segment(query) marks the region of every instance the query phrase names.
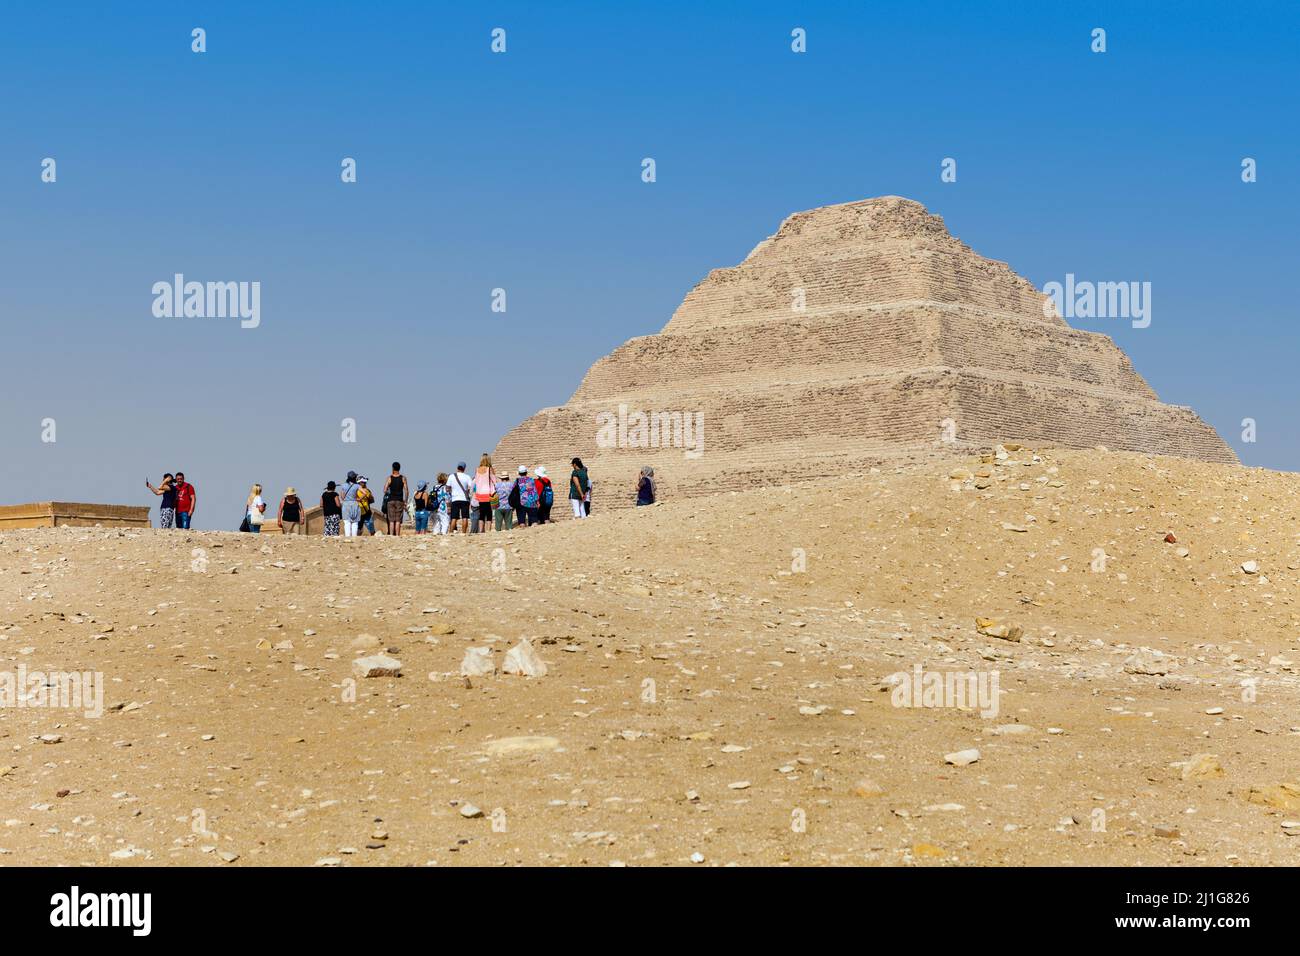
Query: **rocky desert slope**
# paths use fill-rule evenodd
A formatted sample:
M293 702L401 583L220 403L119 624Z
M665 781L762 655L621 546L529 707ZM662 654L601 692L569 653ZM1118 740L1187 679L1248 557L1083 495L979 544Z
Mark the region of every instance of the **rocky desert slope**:
M501 535L343 540L190 532L53 529L0 534L0 652L6 673L88 670L104 675L104 715L7 701L0 711L0 863L91 865L613 865L1294 864L1300 861L1300 616L1299 476L1141 454L1009 447L1005 451L880 468L862 476L681 500ZM893 675L918 668L998 677L997 714L966 706L897 707ZM492 648L495 666L525 636L548 669L544 676L461 676L467 647ZM361 676L355 658L399 659L401 676Z

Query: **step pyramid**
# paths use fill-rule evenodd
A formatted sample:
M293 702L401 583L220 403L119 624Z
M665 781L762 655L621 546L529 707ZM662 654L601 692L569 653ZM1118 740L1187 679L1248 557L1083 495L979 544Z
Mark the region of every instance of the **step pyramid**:
M737 266L714 270L692 289L660 333L632 339L594 364L565 406L543 409L504 435L493 458L503 467L544 464L563 488L574 456L582 457L595 481L594 507L630 505L641 465L653 466L661 494L692 495L855 473L890 460L951 453L1013 440L1035 446L1104 447L1224 462L1238 461L1230 447L1188 407L1163 404L1109 336L1070 328L1039 291L1001 262L984 258L949 234L941 218L914 201L891 196L813 209L790 216Z

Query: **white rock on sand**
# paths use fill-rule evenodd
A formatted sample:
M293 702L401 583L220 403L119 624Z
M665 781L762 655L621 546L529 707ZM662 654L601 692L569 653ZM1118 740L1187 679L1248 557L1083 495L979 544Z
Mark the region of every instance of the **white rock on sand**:
M549 752L559 749L561 743L557 738L550 736L520 736L501 738L489 741L484 748L486 753L493 756L503 756Z
M1175 665L1162 652L1144 647L1125 659L1123 668L1126 673L1153 676L1163 676L1168 674Z
M531 677L541 677L546 675L548 671L547 665L543 662L527 639L521 639L519 643L506 653L502 667L503 673Z
M402 665L400 660L384 655L373 655L354 660L352 665L353 671L357 676L368 678L377 677L399 677Z
M491 648L487 647L469 647L466 651L460 666L460 672L462 676L470 677L487 676L494 674L496 670Z

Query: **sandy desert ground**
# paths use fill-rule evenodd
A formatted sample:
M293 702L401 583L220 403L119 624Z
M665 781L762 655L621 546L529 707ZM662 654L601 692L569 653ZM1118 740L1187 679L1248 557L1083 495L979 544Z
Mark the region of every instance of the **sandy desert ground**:
M965 456L884 468L859 478L678 501L500 535L333 540L196 532L49 529L0 534L0 652L5 669L102 671L105 711L98 719L67 709L11 705L0 711L0 863L92 865L620 865L1297 864L1300 808L1300 522L1300 476L1128 453L1013 449L1004 461ZM998 714L986 717L970 707L894 707L889 676L915 668L1000 675ZM549 667L546 677L460 677L465 648L491 646L497 663L525 635ZM382 652L401 660L401 677L354 677L353 659ZM979 632L976 617L998 621L1018 642ZM944 757L974 748L979 760L959 767Z

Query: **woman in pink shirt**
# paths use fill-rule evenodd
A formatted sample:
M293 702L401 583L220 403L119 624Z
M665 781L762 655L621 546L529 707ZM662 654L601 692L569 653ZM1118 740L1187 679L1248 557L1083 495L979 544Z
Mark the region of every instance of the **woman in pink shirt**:
M478 527L480 532L486 532L491 528L493 520L493 509L492 500L496 493L495 485L498 479L494 472L490 456L484 452L473 479L473 492L478 511Z

